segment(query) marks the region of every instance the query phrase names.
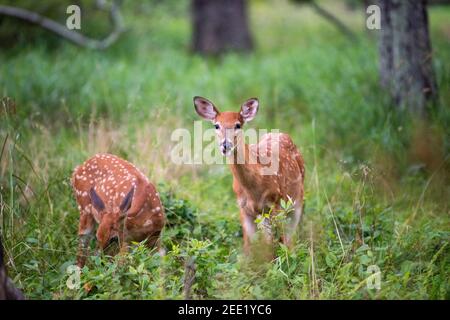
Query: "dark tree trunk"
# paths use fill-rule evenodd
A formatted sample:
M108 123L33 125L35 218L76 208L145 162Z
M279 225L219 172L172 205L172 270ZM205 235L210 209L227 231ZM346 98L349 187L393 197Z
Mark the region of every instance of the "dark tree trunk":
M252 42L247 19L247 0L192 0L193 32L193 47L194 51L204 54L218 54L229 50L244 51L252 50Z
M378 6L380 6L381 16L381 25L379 45L379 61L380 77L381 85L385 88L390 88L392 83L393 77L393 54L392 50L393 40L393 35L392 24L390 16L391 8L392 5L391 0L379 0Z
M380 53L380 79L383 86L389 89L396 105L402 108L406 108L415 113L422 116L426 114L426 108L427 102L436 98L437 94L437 88L432 63L432 50L429 36L426 0L380 0L381 16Z

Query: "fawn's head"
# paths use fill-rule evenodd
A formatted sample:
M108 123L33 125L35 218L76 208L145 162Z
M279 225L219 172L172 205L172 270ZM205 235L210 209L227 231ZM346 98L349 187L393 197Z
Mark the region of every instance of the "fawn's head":
M259 103L257 98L251 98L243 103L239 112L219 112L212 102L205 98L196 96L194 99L194 104L196 112L203 118L210 121L214 124L216 131L216 135L218 139L219 147L222 154L229 157L242 139L242 128L245 123L251 121L257 114Z
M124 220L131 206L134 192L134 187L132 187L119 206L115 206L112 201L105 203L92 187L90 190L90 195L92 206L94 207L98 214L99 225L97 231L97 239L100 247L104 248L115 239L118 239L120 231L123 230L124 224Z

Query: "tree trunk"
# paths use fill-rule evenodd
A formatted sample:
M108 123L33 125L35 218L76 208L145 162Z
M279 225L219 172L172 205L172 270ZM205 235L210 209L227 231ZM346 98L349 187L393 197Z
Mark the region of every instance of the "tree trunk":
M380 6L381 16L381 25L379 45L379 67L380 79L381 85L385 88L391 88L393 77L393 55L392 51L393 39L393 33L392 24L390 16L391 6L391 0L379 0L378 6Z
M252 42L247 20L247 4L246 0L192 0L193 32L193 51L205 54L218 54L229 50L244 51L252 50Z
M425 116L427 102L436 98L437 94L437 88L432 63L432 53L428 27L428 19L426 5L426 0L380 0L382 30L380 36L380 76L381 84L390 90L393 99L397 106L407 109L421 116Z

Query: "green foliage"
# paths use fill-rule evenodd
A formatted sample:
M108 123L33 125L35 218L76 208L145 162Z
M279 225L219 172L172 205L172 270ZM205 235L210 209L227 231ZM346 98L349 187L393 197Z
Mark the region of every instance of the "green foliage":
M360 38L359 43L351 43L325 22L311 14L307 9L284 2L277 3L276 10L270 2L254 2L251 8L253 33L256 38L256 52L245 55L228 54L219 60L201 58L189 52L189 19L186 2L173 10L168 4L149 2L139 5L125 4L124 12L129 31L118 43L105 52L88 51L57 40L57 51L44 34L34 42L19 42L17 48L0 51L0 94L15 99L17 114L0 113L0 225L6 252L9 274L31 299L183 299L187 266L193 264L195 272L190 294L195 299L227 298L240 299L450 299L449 195L449 118L450 84L448 35L450 10L441 7L430 8L431 31L441 107L433 111L425 125L407 118L393 109L378 86L376 42L365 31L356 29L361 20L357 12L348 12L346 23L354 28ZM237 205L232 189L231 175L225 166L180 166L170 162L171 131L182 126L192 131L192 121L197 119L191 101L198 94L211 98L222 109L236 109L247 97L258 96L262 102L258 117L250 125L254 128L279 129L290 134L304 155L306 163L306 204L298 238L292 251L280 244L276 246L276 258L270 262L248 259L242 253L242 236ZM137 164L157 185L165 208L168 224L162 235L163 256L141 244L133 244L127 254L110 256L106 253L90 257L82 272L79 289L69 289L67 268L75 263L78 215L69 180L73 168L95 152L113 152ZM281 231L292 205L287 201L280 216L267 215L276 233ZM381 270L381 290L367 288L371 265Z
M169 233L167 237L174 240L178 238L178 240L190 237L197 222L196 216L197 210L189 204L189 202L183 199L175 198L172 192L168 191L161 194L160 195L164 208L167 220L165 232Z

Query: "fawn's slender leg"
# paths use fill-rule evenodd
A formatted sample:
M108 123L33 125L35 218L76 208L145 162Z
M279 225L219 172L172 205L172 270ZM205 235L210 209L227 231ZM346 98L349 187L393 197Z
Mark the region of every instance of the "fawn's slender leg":
M165 254L166 253L164 248L162 248L162 246L161 241L162 243L161 236L161 231L158 231L152 236L157 238L156 239L154 242L154 243L153 247L156 248L157 252L161 255L159 256L164 256Z
M120 231L118 237L120 250L120 254L124 254L128 252L128 248L127 233L125 225L125 222L122 221Z
M301 219L303 211L303 206L301 202L297 200L294 206L294 212L293 212L291 217L289 217L287 223L286 222L285 232L282 239L284 244L290 248L292 247L292 238L294 237L297 230L298 225Z
M250 253L250 249L251 241L256 231L256 225L254 221L254 217L251 216L247 214L243 208L241 208L240 211L240 215L243 233L244 249L245 254L249 254Z
M94 226L95 222L91 214L84 211L81 214L80 218L78 235L79 237L79 244L77 258L77 264L80 268L84 266L89 252L89 248L90 242L93 237L94 230Z

